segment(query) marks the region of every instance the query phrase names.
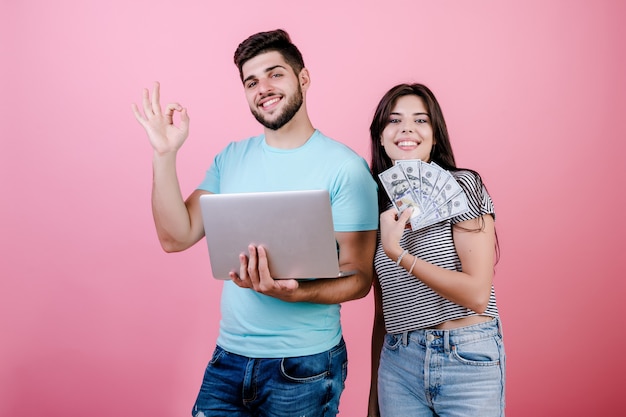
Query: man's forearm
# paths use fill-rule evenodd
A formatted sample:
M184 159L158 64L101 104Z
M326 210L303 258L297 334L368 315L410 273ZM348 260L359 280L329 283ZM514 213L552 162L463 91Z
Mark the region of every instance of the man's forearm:
M372 272L359 271L355 274L347 277L338 278L320 279L300 282L297 296L297 301L324 304L336 304L365 297L370 291L372 280Z
M190 233L191 226L188 211L180 189L176 171L176 153L159 156L155 154L153 161L152 211L159 240L164 250L170 252L186 249L185 244L180 244L186 241Z

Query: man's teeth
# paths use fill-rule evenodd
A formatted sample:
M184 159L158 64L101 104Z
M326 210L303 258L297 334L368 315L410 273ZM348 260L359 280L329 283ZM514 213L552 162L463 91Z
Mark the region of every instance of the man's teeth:
M275 98L267 101L262 104L263 107L267 107L279 101L279 98Z

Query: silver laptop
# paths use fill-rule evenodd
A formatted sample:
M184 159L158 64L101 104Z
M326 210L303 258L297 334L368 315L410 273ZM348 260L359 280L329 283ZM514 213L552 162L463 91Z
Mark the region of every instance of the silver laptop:
M267 251L270 271L273 278L284 279L335 278L354 274L354 271L340 272L338 261L338 249L334 234L329 194L327 190L310 190L306 191L289 191L222 194L206 194L200 196L200 201L213 278L227 280L231 271L239 272L239 253L248 253L248 244L263 245Z

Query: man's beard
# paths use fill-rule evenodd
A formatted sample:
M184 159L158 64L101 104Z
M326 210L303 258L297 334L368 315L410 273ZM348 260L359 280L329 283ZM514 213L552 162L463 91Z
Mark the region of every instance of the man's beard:
M282 127L290 121L300 109L303 103L303 96L301 87L298 85L297 93L293 95L291 99L285 104L284 108L278 118L272 121L265 119L263 115L258 110L251 108L252 113L258 122L268 129L276 131Z

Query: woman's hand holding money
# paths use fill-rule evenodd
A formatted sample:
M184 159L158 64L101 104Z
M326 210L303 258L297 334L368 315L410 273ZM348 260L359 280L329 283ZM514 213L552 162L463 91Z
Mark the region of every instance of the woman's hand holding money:
M396 260L402 254L403 250L399 243L412 212L412 208L406 208L399 216L396 209L392 207L380 215L381 242L386 255L391 259Z

